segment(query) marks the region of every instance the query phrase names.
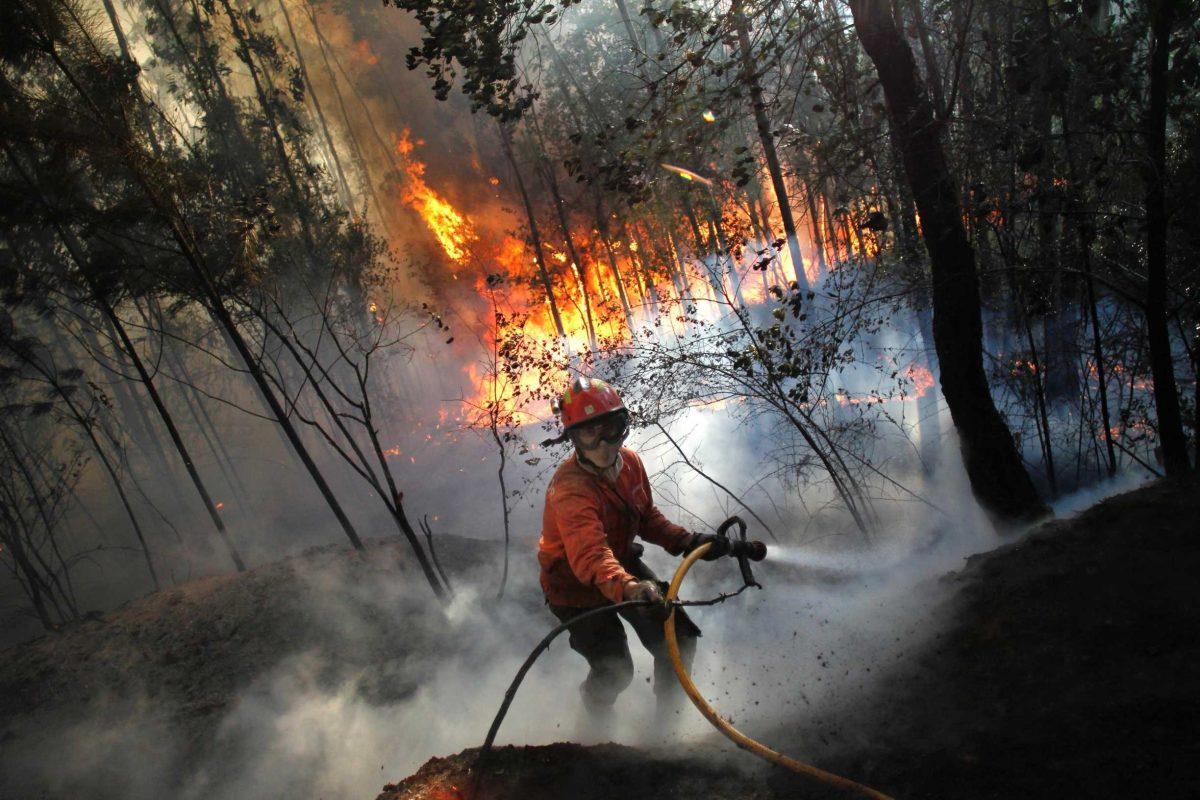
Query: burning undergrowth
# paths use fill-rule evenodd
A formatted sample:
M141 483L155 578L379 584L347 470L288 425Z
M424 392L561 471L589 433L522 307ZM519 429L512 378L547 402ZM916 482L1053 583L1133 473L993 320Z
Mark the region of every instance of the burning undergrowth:
M733 764L712 749L670 754L612 744L585 746L568 742L534 747L500 747L480 761L478 750L469 750L451 757L431 759L410 777L397 784L387 784L377 800L505 800L518 797L524 800L555 800L565 797L581 800L606 800L636 791L652 792L656 798L709 798L719 800L769 796L761 793L748 794L748 787L762 781L762 770Z

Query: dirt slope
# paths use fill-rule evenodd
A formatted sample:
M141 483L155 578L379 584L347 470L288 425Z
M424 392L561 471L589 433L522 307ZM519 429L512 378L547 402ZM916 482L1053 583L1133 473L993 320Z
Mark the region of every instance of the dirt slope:
M412 624L425 616L432 598L402 539L370 541L362 554L339 544L313 548L301 554L242 573L203 578L129 602L112 613L0 652L0 742L10 743L57 718L83 717L99 704L116 705L135 697L150 703L198 746L203 742L237 693L288 656L314 648L339 655L334 667L342 674L359 674L368 665L378 682L379 701L402 696L416 689L409 663L434 651L428 627ZM442 535L439 550L446 562L466 571L497 558L494 545ZM341 675L328 674L325 681L335 683Z
M895 677L879 696L871 741L854 752L819 754L822 765L902 798L1193 797L1200 774L1200 608L1197 589L1200 568L1200 481L1161 482L1108 500L1067 521L1049 523L1020 541L970 559L964 570L943 578L955 587L953 623L906 672ZM524 800L621 797L757 799L838 796L807 780L750 765L717 769L714 753L655 755L614 746L558 745L499 749L471 794L474 751L431 761L404 782L387 786L378 800ZM786 750L786 740L771 742Z
M965 570L951 578L959 587L960 611L955 625L900 683L900 698L876 773L896 791L911 797L1193 797L1200 774L1200 606L1197 589L1200 572L1200 482L1161 483L1105 501L1069 521L1048 524L1024 541L972 559Z

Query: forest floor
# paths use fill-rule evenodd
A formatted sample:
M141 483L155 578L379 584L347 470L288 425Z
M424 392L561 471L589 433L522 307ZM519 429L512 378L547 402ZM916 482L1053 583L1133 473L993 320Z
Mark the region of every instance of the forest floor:
M340 543L322 546L239 573L200 578L135 599L114 610L0 652L0 800L71 797L135 799L164 796L164 786L175 790L199 779L198 796L219 796L195 773L217 767L248 772L259 755L245 740L261 736L263 752L287 743L273 733L287 707L262 714L263 726L237 738L238 712L248 701L275 702L272 692L302 695L304 687L287 686L288 681L331 690L350 684L367 705L382 707L412 698L449 648L445 627L428 612L436 604L403 539L370 540L361 554ZM438 553L459 577L481 569L493 570L500 553L495 544L440 534ZM255 796L229 787L220 797ZM312 785L308 775L296 774L293 784Z
M196 580L128 603L100 617L0 652L0 798L365 797L387 780L382 762L417 764L431 753L448 753L482 733L528 637L550 623L530 574L512 576L506 606L466 599L448 622L428 612L433 601L402 540L374 541L362 555L333 544L245 572ZM866 717L846 721L833 746L821 749L798 702L796 720L763 736L765 744L900 798L1191 797L1200 775L1200 610L1196 590L1200 566L1200 481L1152 483L970 559L963 568L916 588L945 599L940 633L860 701ZM385 788L380 800L524 800L634 797L756 800L845 796L744 754L716 734L661 748L565 743L497 749L469 799L475 750L430 760L408 779ZM494 593L499 550L492 544L442 535L439 549L443 562ZM468 690L450 663L484 664L505 658L492 683ZM472 715L464 734L429 740L423 730L458 714ZM383 741L366 766L352 760L371 734ZM445 705L462 698L475 705L452 713ZM578 678L559 676L567 691Z
M885 682L874 703L872 731L866 744L825 754L790 753L900 798L1194 797L1200 777L1200 606L1197 589L1200 570L1200 480L1161 482L1106 500L1069 520L1049 522L1015 542L969 559L965 567L940 579L952 583L950 625L908 666ZM386 787L378 800L534 800L633 797L755 800L849 796L733 751L743 763L731 767L732 744L722 741L663 754L611 744L590 747L574 744L497 748L477 778L471 771L478 751L432 759L407 780ZM778 731L770 744L787 752L786 731Z

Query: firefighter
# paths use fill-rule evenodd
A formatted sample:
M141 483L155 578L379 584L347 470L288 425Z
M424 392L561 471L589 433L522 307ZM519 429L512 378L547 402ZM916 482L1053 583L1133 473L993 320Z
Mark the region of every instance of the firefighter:
M666 586L640 559L644 547L633 540L638 537L678 557L707 542L714 545L704 558L710 561L728 553L728 540L709 534L695 534L669 521L654 504L645 468L635 452L621 445L629 433L629 414L616 390L600 379L576 378L556 405L566 437L574 444L574 452L556 471L547 488L538 558L541 584L550 611L563 623L594 608L627 600L661 601ZM676 715L682 694L669 662L663 629L666 608L625 608L615 614L600 614L569 629L569 646L586 659L590 670L580 689L587 717L602 730L611 717L615 699L633 680L634 668L621 615L654 658L654 687L658 722L666 724ZM690 667L700 629L680 608L676 610L676 629L683 661Z

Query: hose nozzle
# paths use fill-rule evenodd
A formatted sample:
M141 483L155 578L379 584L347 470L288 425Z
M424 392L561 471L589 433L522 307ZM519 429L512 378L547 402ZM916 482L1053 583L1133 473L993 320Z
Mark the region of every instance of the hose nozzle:
M767 548L764 542L758 541L751 541L735 539L731 541L731 548L730 555L736 558L746 558L752 561L760 561L764 560L767 554Z

